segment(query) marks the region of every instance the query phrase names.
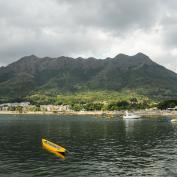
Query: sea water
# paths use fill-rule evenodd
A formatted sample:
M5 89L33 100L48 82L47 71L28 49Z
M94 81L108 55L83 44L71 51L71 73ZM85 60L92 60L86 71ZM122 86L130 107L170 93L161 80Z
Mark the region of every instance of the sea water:
M177 123L171 123L169 117L164 117L150 118L148 117L137 120L124 120L119 117L110 119L91 116L58 116L10 115L0 115L0 176L5 177L31 177L35 176L58 177L82 177L87 176L92 177L129 176L140 177L144 176L148 177L177 176ZM69 152L64 160L59 158L43 149L41 145L41 138L45 138L65 147Z

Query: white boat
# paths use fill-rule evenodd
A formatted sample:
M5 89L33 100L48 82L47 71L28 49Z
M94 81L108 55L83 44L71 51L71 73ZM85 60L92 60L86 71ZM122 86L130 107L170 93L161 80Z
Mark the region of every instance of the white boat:
M171 119L171 122L177 122L177 119Z
M122 117L125 119L137 119L141 117L142 116L137 115L133 113L129 113L128 111L125 111L125 115Z

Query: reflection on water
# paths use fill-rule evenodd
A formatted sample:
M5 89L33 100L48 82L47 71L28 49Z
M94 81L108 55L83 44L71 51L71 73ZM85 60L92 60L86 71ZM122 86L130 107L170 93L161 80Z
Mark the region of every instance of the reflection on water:
M137 123L138 123L142 120L141 119L137 120L139 119L131 119L133 120L129 119L125 119L124 121L125 125L125 129L126 135L133 133L134 130Z
M53 151L52 152L49 148L48 150L45 146L42 146L42 148L50 153L54 154L55 156L61 158L61 159L65 159L65 155L61 153Z
M82 176L99 176L103 177L112 176L134 176L138 177L145 176L177 176L177 172L176 168L177 164L177 124L172 124L165 118L152 119L148 118L139 120L105 119L97 119L93 117L85 116L30 116L0 116L0 176L4 177L14 176L12 177L41 176L49 176L53 177L58 176L65 176L69 177ZM67 158L65 161L47 152L41 148L41 137L46 137L54 142L58 142L66 147L69 151Z

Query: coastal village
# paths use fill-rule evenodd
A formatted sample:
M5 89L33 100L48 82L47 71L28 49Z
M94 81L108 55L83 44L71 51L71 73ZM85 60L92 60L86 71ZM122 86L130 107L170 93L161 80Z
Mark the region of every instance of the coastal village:
M21 102L19 103L8 103L0 104L0 114L75 114L82 115L86 114L97 115L123 115L125 111L126 110L116 111L117 110L111 111L84 111L86 110L76 111L72 110L70 106L68 105L50 105L52 104L46 105L42 105L38 106L30 104L30 102ZM157 109L157 107L141 110L131 110L134 112L138 113L138 114L143 116L150 115L154 116L159 115L172 115L177 116L177 106L176 106L172 108L170 108L170 107L164 110L161 110Z
M38 107L34 105L31 105L30 102L21 102L19 103L10 103L0 104L0 112L16 112L20 113L35 112L54 112L52 113L62 112L71 111L68 105L41 105Z

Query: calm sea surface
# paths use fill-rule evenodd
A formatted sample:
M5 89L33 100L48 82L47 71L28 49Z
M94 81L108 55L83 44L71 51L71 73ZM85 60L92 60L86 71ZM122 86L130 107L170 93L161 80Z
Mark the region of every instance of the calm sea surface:
M86 176L95 177L128 176L139 177L146 176L150 177L163 176L177 176L177 123L171 123L167 117L152 118L147 118L140 120L123 120L118 118L112 119L99 118L88 116L16 116L0 115L0 176L5 177L30 177L34 176L67 177L82 177ZM42 149L41 142L42 136L65 147L70 151L66 159L63 160Z

